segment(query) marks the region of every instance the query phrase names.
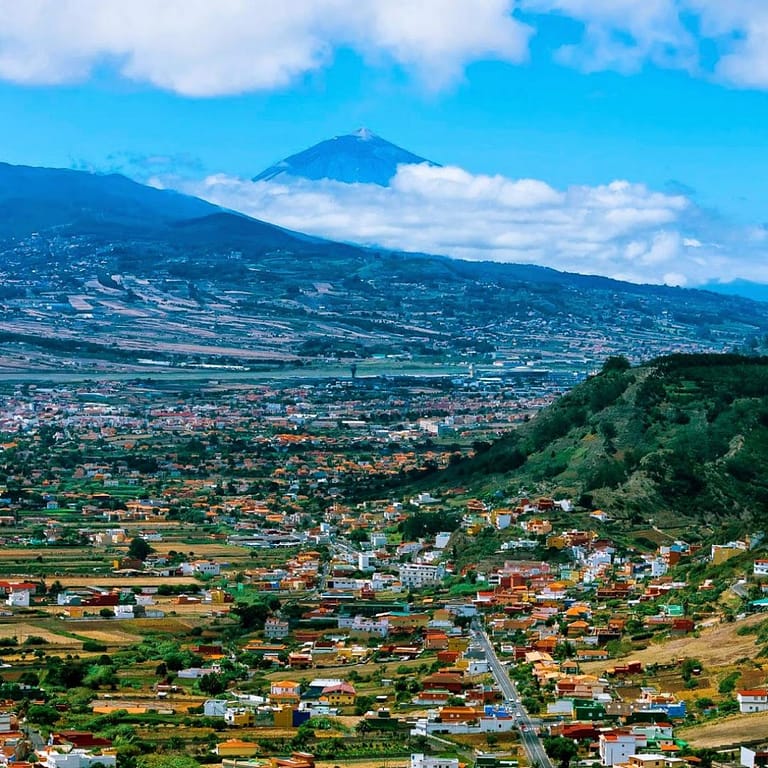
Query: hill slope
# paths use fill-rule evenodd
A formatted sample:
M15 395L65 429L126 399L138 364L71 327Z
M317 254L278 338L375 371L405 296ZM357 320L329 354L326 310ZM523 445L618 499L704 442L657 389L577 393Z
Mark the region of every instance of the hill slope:
M768 463L768 358L751 358L732 355L679 355L658 359L642 367L627 369L611 360L602 373L581 384L508 437L502 439L477 456L447 470L438 478L441 489L459 484L480 494L500 488L512 494L522 493L572 496L588 511L599 506L614 519L612 530L629 530L657 526L690 539L705 538L717 530L718 537L765 528L768 523L768 478L763 469Z
M162 365L302 365L314 360L363 359L392 354L420 362L490 363L491 352L513 364L536 361L536 367L581 374L613 352L637 359L679 350L720 351L746 345L761 349L768 333L768 304L699 291L636 285L526 265L466 262L422 254L402 254L327 241L290 231L175 193L146 187L118 175L101 176L74 171L0 165L0 369L135 366L139 359Z

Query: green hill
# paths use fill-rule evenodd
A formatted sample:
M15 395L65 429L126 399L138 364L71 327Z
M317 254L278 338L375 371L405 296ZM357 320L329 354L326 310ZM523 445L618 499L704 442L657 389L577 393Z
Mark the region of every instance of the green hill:
M679 355L659 359L633 369L622 358L610 358L600 374L578 386L518 430L438 475L439 490L460 486L472 495L548 495L573 498L585 510L601 508L613 518L612 529L629 531L656 526L695 539L727 535L767 527L768 516L768 358L751 358L734 355Z

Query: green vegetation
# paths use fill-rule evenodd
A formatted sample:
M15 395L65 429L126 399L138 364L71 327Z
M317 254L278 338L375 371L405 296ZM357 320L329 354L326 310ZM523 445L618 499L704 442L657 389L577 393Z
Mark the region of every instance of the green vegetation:
M472 458L459 461L432 478L429 486L439 492L460 484L477 496L502 486L510 494L567 496L577 500L587 511L600 507L614 520L613 533L627 532L632 543L655 547L657 532L648 529L648 521L667 530L679 530L692 540L703 540L716 530L719 538L735 536L765 526L760 510L768 504L768 479L759 470L768 451L768 358L753 358L736 355L674 355L631 369L620 358L608 360L600 374L581 384L529 422Z

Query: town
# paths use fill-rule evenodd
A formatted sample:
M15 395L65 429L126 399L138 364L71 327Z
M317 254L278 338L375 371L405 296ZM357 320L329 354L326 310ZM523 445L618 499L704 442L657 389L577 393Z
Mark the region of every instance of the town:
M605 512L573 499L551 497L545 487L493 490L480 499L458 486L438 497L420 487L432 474L483 451L488 441L531 417L555 397L557 383L501 377L497 382L405 377L382 381L350 378L260 383L126 380L57 384L6 384L3 393L0 517L1 660L0 762L56 768L125 767L184 756L226 766L435 768L593 765L662 768L765 764L768 717L768 555L763 531L704 547L699 536L648 526L630 541Z

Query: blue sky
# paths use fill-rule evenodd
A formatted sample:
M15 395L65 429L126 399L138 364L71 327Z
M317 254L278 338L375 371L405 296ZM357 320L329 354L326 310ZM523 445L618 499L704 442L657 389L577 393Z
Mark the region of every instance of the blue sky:
M408 150L469 173L462 179L499 175L508 180L535 179L564 194L571 186L597 188L619 179L686 202L686 214L653 222L644 242L675 230L679 241L714 242L712 254L742 265L736 275L730 267L684 275L688 284L738 277L768 281L760 267L768 183L768 1L748 0L483 0L482 4L449 0L295 0L288 14L256 0L244 6L232 0L169 0L161 11L151 0L29 0L28 5L0 0L5 26L0 45L0 159L13 163L121 170L142 179L204 193L211 187L193 183L206 178L246 179L278 159L328 137L365 125ZM598 261L578 269L662 282L678 270L647 272L602 265ZM372 241L374 234L316 228L322 234ZM620 248L635 240L635 232L620 232ZM530 258L550 259L546 251L532 249ZM257 203L280 217L259 192ZM344 202L343 190L322 190Z

